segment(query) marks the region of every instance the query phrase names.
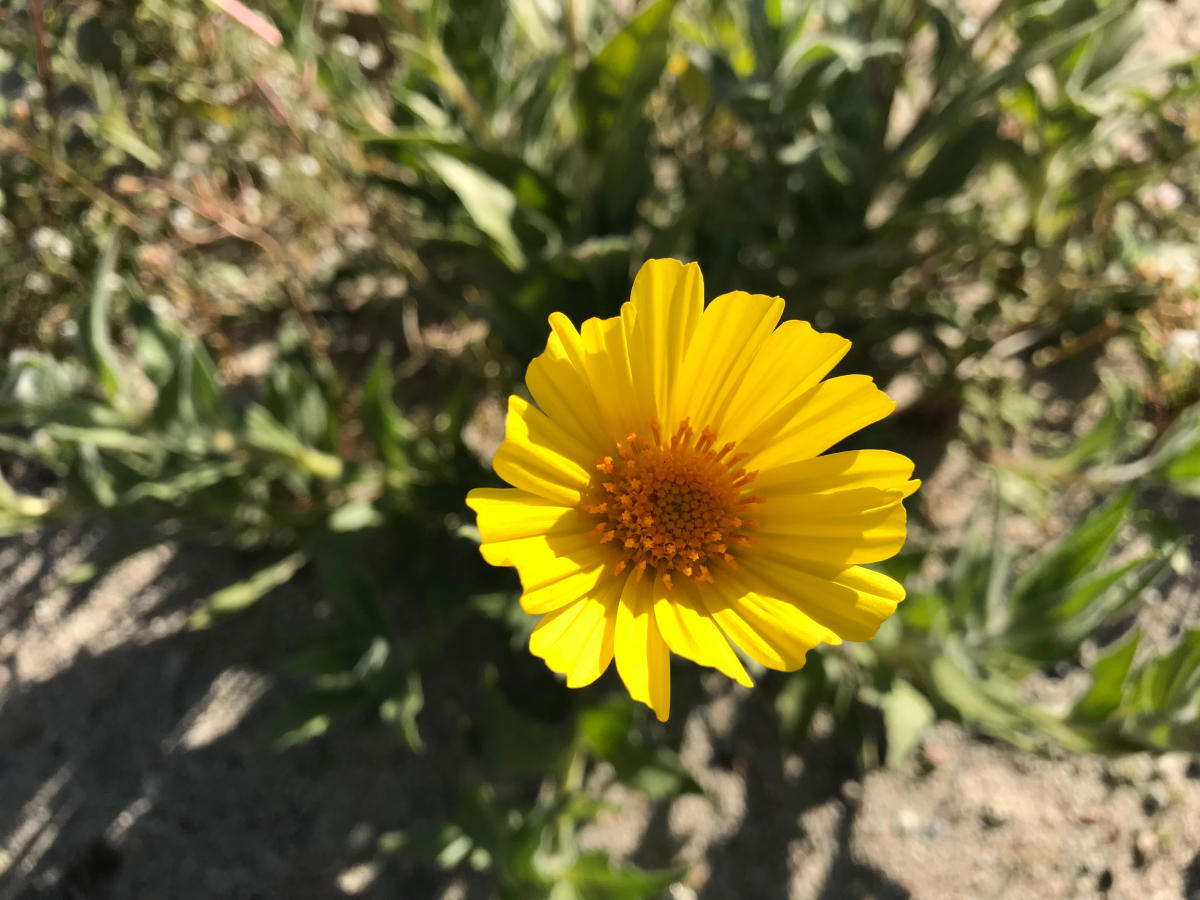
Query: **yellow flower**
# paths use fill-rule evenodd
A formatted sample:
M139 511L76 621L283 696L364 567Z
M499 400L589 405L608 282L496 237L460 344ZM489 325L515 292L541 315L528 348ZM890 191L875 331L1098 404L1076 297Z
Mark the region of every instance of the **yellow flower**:
M798 670L814 645L871 638L905 595L898 582L862 566L897 554L906 537L904 499L917 488L910 459L886 450L861 450L819 455L843 438L890 413L895 405L866 375L822 379L847 352L850 342L796 320L778 324L785 303L779 298L733 291L705 306L699 266L666 259L645 262L618 317L585 321L579 333L563 314L553 314L547 350L530 364L525 381L536 406L515 395L509 398L505 439L493 461L494 470L512 487L471 490L466 502L477 512L483 558L495 566L516 566L523 587L522 608L542 618L530 636L530 650L575 688L597 680L613 659L630 695L666 720L670 705L669 651L720 671L748 687L752 683L732 644L766 668Z

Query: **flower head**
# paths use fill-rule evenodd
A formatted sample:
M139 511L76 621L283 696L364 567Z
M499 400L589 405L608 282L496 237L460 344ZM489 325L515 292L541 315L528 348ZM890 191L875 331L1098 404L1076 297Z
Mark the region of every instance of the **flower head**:
M869 639L905 596L900 584L861 565L888 558L902 548L907 528L902 500L917 488L910 459L882 449L821 454L841 439L890 413L895 404L864 375L823 379L850 347L849 341L796 320L779 324L784 300L734 291L705 306L700 268L668 259L645 262L618 317L585 321L580 332L562 314L551 315L548 348L528 367L526 383L535 404L510 396L505 437L492 466L511 488L473 490L466 501L477 512L483 558L493 565L517 567L525 612L542 616L530 639L530 649L576 688L593 682L613 661L630 694L666 720L670 704L669 654L673 652L748 685L752 684L735 648L770 669L796 670L816 644Z

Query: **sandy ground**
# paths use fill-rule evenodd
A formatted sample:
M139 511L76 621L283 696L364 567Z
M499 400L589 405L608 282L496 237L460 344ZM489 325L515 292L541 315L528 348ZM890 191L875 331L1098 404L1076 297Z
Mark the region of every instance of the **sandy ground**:
M97 542L91 535L67 532L0 544L0 900L19 898L483 898L482 884L452 884L424 867L374 853L377 832L431 820L446 811L456 793L455 740L438 745L439 753L413 756L380 727L351 727L336 740L318 740L278 755L264 748L261 736L291 687L282 669L288 648L303 638L312 598L297 587L280 592L232 622L199 634L184 630L186 612L196 600L229 580L240 561L214 550L151 551L132 558L85 591L56 590L53 584ZM671 847L692 868L674 898L1014 898L1045 897L1200 898L1200 757L1036 758L939 724L907 765L856 779L852 763L831 739L815 740L802 756L783 755L765 736L770 726L745 691L715 677L703 680L711 698L682 719L682 754L706 793L683 797L651 819L640 799L612 786L606 792L618 805L586 837L636 858L648 845Z

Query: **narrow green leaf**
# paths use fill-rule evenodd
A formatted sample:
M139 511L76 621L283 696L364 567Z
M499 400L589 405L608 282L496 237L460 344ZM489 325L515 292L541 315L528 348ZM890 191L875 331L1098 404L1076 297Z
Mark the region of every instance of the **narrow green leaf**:
M1178 544L1171 543L1148 554L1091 577L1078 581L1062 594L1041 596L1042 608L1029 607L1022 618L1014 623L1007 636L1009 646L1033 659L1052 660L1072 656L1085 639L1103 625L1113 620L1130 608L1167 568Z
M209 627L219 618L247 608L275 588L289 581L308 560L307 554L302 551L296 551L261 569L249 577L226 587L210 596L192 615L189 621L190 628L199 629Z
M1115 646L1096 660L1091 669L1091 684L1086 693L1076 702L1068 717L1073 721L1088 723L1101 723L1119 707L1123 696L1123 687L1141 639L1141 630L1135 630L1125 641Z
M328 525L331 531L340 532L354 532L377 527L384 523L384 516L371 502L364 500L345 503L333 511L329 516Z
M352 691L310 691L292 702L267 729L266 738L270 746L276 750L282 750L310 740L326 733L334 722L359 706L361 701L357 692Z
M347 545L338 541L326 541L321 544L314 557L315 569L324 596L332 606L340 628L346 633L362 637L387 636L389 632L387 620L378 598L374 584L347 558Z
M417 725L417 718L424 706L425 701L420 674L412 671L408 676L403 691L384 700L380 706L379 714L382 720L392 726L410 749L419 752L425 748Z
M1111 548L1125 519L1132 497L1132 490L1126 489L1106 505L1088 516L1078 527L1068 534L1050 551L1038 557L1016 582L1012 594L1014 603L1019 606L1039 603L1044 595L1059 591L1099 563Z
M116 281L116 268L120 245L120 229L112 233L98 263L95 273L91 297L81 310L79 329L82 357L97 379L105 395L111 402L121 393L121 382L119 361L112 345L109 330L109 316L110 302Z
M393 401L392 354L390 345L384 345L379 352L364 383L363 391L362 412L364 427L382 461L391 468L404 468L408 464L404 447L413 437L414 430Z
M563 877L578 888L581 896L587 900L643 900L666 890L685 874L686 869L645 870L624 866L617 866L606 853L599 851L585 852L562 872Z
M341 477L343 469L342 461L337 457L314 449L304 444L273 417L268 410L257 404L252 404L246 409L244 421L245 438L248 445L260 451L281 457L319 478L326 480L335 480Z

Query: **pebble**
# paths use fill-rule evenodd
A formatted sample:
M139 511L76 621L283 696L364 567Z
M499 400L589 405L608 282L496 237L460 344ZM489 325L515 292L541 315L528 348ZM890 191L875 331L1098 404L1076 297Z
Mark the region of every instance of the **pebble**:
M1142 830L1135 836L1133 851L1133 863L1135 867L1141 868L1148 864L1157 854L1160 844L1155 832L1147 830Z
M936 839L946 832L949 828L949 824L946 820L939 817L931 818L923 830L923 836L928 840L932 840Z
M1083 809L1078 815L1078 820L1083 824L1094 824L1100 821L1103 816L1103 811L1098 807L1094 806L1090 806Z
M985 806L980 815L980 819L982 823L986 828L991 829L997 828L1007 823L1007 817L991 806Z
M1152 816L1164 809L1170 802L1170 794L1163 784L1152 784L1144 792L1141 799L1141 805L1144 813L1148 816Z
M1191 760L1189 754L1180 752L1174 752L1161 754L1155 761L1156 775L1165 782L1172 783L1178 783L1185 780Z
M927 742L921 747L921 761L929 767L935 769L945 765L952 760L952 753L948 748L939 743Z
M901 809L897 816L897 829L900 834L906 836L910 836L916 832L920 827L921 822L920 817L915 811L909 808Z

